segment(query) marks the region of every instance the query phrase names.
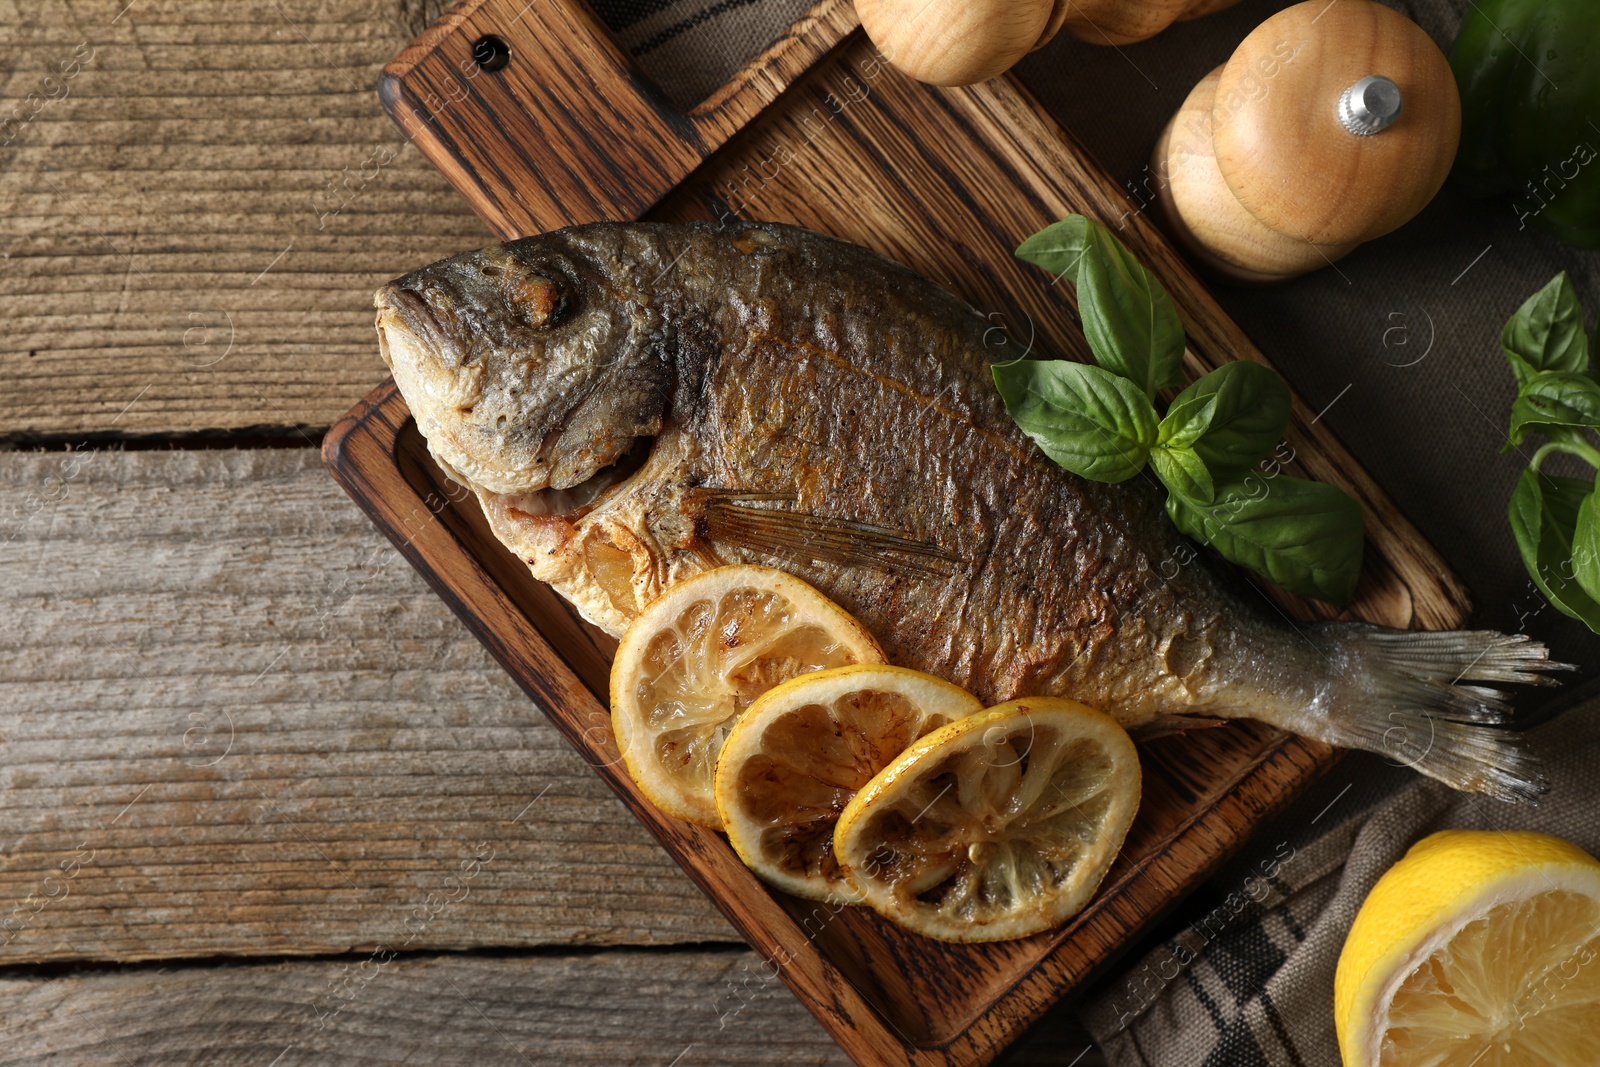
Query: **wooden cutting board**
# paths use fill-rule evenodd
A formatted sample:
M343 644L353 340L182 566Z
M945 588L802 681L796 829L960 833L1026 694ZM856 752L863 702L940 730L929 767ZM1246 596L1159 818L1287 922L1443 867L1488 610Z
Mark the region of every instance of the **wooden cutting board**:
M597 219L685 220L737 216L797 223L874 248L953 289L1037 353L1088 358L1068 288L1010 256L1023 237L1073 211L1103 220L1164 280L1187 326L1192 376L1235 358L1262 359L1151 223L1013 77L952 91L927 87L897 74L859 32L847 0L826 0L708 101L686 114L667 103L579 0L466 0L389 66L380 90L393 117L503 239ZM1144 745L1145 801L1120 857L1091 905L1067 927L1022 942L951 946L902 932L866 910L805 903L767 889L742 866L721 835L660 815L638 792L620 764L604 702L611 641L584 623L492 538L475 503L439 473L392 383L376 391L329 432L324 453L334 474L853 1058L864 1064L987 1064L1051 1003L1090 977L1235 849L1254 827L1332 762L1327 747L1246 722ZM1368 542L1366 573L1348 616L1399 627L1452 628L1467 617L1467 596L1440 559L1298 399L1289 435L1298 473L1342 486L1365 504ZM1299 620L1328 616L1329 609L1274 591L1282 610Z

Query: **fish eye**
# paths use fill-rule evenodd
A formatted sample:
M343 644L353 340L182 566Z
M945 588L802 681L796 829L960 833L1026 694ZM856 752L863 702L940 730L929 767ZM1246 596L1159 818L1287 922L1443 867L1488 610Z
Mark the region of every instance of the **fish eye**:
M477 276L487 280L485 287L494 293L511 319L524 329L542 330L556 327L571 318L578 302L575 296L581 289L570 267L558 257L525 256L513 248L505 247L480 257L475 265Z
M567 287L561 284L561 279L540 275L530 275L508 285L508 295L520 309L525 320L532 327L542 329L558 325L569 316L571 303L567 295Z

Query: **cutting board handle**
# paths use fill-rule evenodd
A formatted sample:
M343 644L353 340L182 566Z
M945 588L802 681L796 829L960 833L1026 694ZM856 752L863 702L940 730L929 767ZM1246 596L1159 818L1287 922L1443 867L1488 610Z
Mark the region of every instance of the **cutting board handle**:
M582 0L469 0L451 9L384 69L378 88L385 107L409 138L465 193L475 210L503 240L587 221L638 218L858 26L850 0L819 0L798 22L708 99L686 113L668 101ZM541 165L519 147L537 145Z

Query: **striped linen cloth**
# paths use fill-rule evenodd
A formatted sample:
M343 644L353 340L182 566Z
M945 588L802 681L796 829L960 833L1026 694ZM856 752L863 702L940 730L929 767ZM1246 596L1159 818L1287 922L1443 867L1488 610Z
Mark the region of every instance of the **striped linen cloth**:
M800 18L815 0L591 0L591 6L667 96L685 110L707 97Z

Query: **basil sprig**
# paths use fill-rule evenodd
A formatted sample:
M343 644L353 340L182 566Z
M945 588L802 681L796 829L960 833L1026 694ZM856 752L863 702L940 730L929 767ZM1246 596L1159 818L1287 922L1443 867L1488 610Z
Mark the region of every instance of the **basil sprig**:
M1528 299L1515 313L1502 332L1501 347L1519 387L1513 404L1505 453L1522 446L1531 432L1543 435L1547 441L1535 451L1510 498L1509 518L1524 564L1534 584L1552 605L1600 634L1600 493L1594 480L1546 475L1541 466L1554 453L1569 454L1600 469L1600 452L1588 434L1600 429L1600 384L1590 363L1589 341L1583 329L1583 311L1565 271Z
M995 382L1013 419L1060 467L1103 483L1126 481L1150 466L1168 491L1167 512L1182 532L1294 592L1343 604L1351 598L1360 570L1363 542L1361 505L1334 487L1286 476L1268 456L1280 445L1289 419L1292 398L1284 381L1266 367L1246 359L1223 365L1181 390L1162 416L1156 405L1158 392L1183 384L1184 331L1173 303L1161 283L1105 227L1077 214L1032 235L1015 254L1076 284L1084 334L1098 365L1025 359L992 365ZM1600 545L1600 511L1596 511L1595 535ZM1542 408L1540 418L1559 417Z

